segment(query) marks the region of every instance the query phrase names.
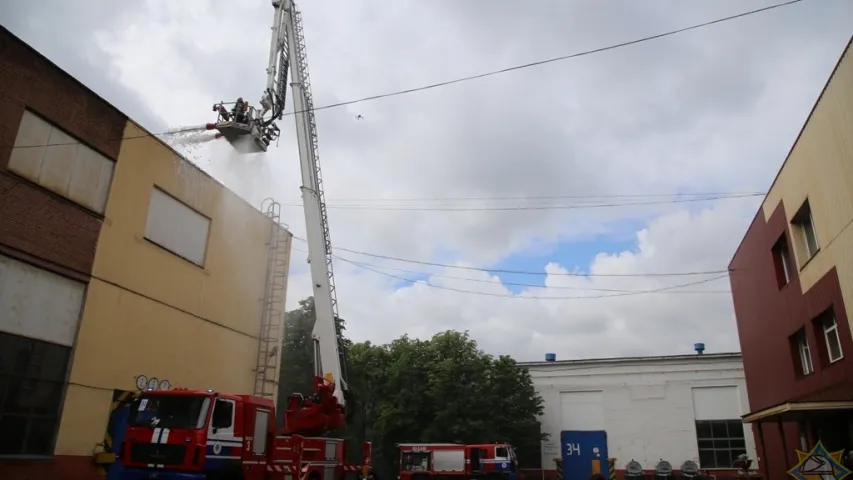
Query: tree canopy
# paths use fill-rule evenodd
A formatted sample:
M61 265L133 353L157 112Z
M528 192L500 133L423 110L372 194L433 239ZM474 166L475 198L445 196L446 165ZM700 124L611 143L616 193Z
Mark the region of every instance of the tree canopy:
M352 344L343 335L344 321L340 319L341 344L347 355L347 380L355 401L347 405L356 410L345 436L353 440L368 440L373 442L376 467L383 470L392 468L396 455L396 444L406 442L449 442L476 443L509 442L517 448L522 466L537 466L542 438L538 417L543 411L543 401L534 388L529 372L508 356L493 356L483 352L467 332L447 331L437 334L427 341L403 336L386 345L378 345L368 342ZM300 300L300 308L287 314L282 357L279 406L291 392L307 392L311 387L312 361L311 329L313 325L313 299Z

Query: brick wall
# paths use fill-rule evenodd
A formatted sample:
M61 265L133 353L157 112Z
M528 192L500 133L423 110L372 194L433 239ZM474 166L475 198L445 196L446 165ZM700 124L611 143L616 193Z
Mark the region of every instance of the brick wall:
M21 41L4 28L0 28L0 94L0 174L0 252L70 276L85 279L91 271L98 237L102 220L99 216L8 172L6 168L12 151L19 124L25 109L30 109L110 158L117 159L127 118L123 114L90 91Z

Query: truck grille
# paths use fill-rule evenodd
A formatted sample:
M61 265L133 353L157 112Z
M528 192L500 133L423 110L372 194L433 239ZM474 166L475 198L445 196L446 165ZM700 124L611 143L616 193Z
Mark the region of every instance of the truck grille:
M131 445L130 457L132 463L140 463L162 465L179 465L184 463L187 449L187 445L167 444L135 443Z

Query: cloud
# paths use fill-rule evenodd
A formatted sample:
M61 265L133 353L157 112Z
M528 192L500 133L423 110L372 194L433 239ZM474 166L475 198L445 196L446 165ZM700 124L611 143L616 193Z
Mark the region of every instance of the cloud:
M522 296L602 296L602 290L649 290L690 280L678 277L578 278L557 274L576 270L631 273L724 269L757 206L756 198L612 208L440 211L448 207L492 208L521 205L521 200L439 200L444 197L607 196L528 201L525 205L576 207L580 204L619 202L612 195L671 192L760 191L766 189L849 37L850 2L830 0L800 4L643 44L451 86L317 112L319 144L333 243L350 249L443 263L487 266L555 246L606 238L636 238L636 248L626 252L604 252L578 265L530 264L526 270L549 271L545 289L524 289ZM356 2L332 0L323 3L301 2L315 105L325 105L605 46L768 5L767 1L639 2L542 2L524 6L508 1ZM403 277L425 277L386 269L392 267L449 276L429 278L434 285L499 295L485 296L410 284L340 261L335 264L341 310L353 338L384 341L402 333L425 336L446 328L469 329L487 350L537 360L546 350L567 357L690 351L693 341L705 341L711 351L738 348L727 294L655 293L592 299L545 300L505 298L509 291L485 273L377 260L339 251L342 258L382 265L382 271ZM255 100L263 89L272 11L268 2L146 1L107 7L45 0L0 6L3 23L81 77L132 116L172 127L212 121L211 104L240 96ZM300 207L300 174L292 116L279 123L283 131L278 147L252 158L236 155L221 141L201 146L190 155L201 166L254 204L271 195L283 203L285 220L299 238L306 234ZM310 292L302 252L295 252L290 306ZM726 280L683 288L725 290ZM625 230L624 224L644 224L638 231Z
M569 276L573 269L551 263L530 269L545 274L545 288L527 288L515 296L492 275L484 272L446 268L431 268L432 278L400 288L396 279L371 271L361 270L346 262L338 262L337 283L342 312L359 326L369 322L373 329L349 328L349 334L356 340L388 341L404 333L425 336L447 329L470 330L483 347L492 352L512 353L527 361L541 359L545 352L555 352L561 358L639 354L690 353L694 342L705 342L712 351L732 351L738 349L726 275L718 273L673 277L641 276L646 273L657 273L718 271L727 261L751 218L741 206L723 204L694 213L679 211L658 218L636 234L637 247L628 251L598 254L588 269L595 277ZM293 276L290 294L297 299L311 292L306 272ZM412 278L411 274L398 273L387 268L370 268L393 275ZM345 257L361 262L375 262L350 254ZM403 268L427 271L426 267L408 266ZM304 251L306 245L296 242L295 248ZM294 259L304 258L304 252L295 252ZM635 293L656 290L660 293Z

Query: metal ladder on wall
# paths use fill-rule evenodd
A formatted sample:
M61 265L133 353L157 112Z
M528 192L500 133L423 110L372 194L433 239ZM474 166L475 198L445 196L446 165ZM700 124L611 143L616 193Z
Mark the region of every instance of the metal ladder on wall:
M290 238L286 233L285 227L281 222L281 205L270 197L263 201L261 208L263 212L270 220L270 234L267 244L268 254L260 331L253 396L272 399L277 393L280 346L285 303L286 285L289 266L289 258L288 254Z

